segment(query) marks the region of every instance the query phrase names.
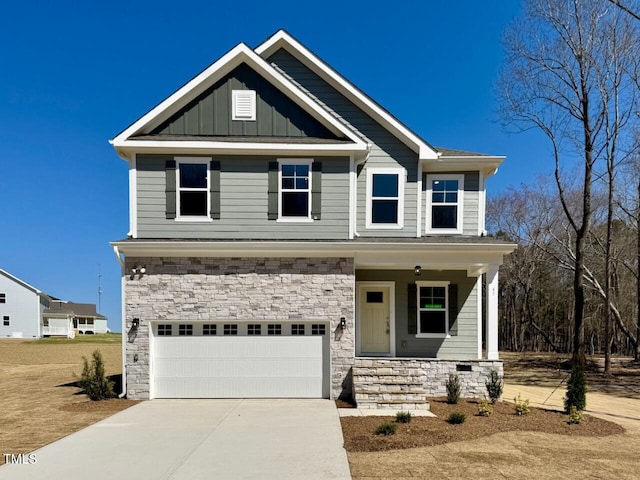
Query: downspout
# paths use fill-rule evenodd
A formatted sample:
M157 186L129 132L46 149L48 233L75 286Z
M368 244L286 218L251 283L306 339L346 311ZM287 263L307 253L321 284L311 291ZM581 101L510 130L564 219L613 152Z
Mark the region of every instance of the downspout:
M122 398L126 396L127 389L126 374L126 361L125 322L125 263L117 246L113 246L114 253L121 267L121 321L122 343L122 390L118 397L118 398Z

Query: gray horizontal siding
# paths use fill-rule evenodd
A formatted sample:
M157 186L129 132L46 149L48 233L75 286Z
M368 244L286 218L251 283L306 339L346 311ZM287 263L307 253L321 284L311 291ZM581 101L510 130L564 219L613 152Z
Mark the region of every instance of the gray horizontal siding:
M427 270L423 264L422 275L417 278L412 271L386 270L382 271L370 270L356 270L356 281L391 281L395 282L396 356L419 357L431 357L440 359L459 360L478 359L477 299L476 278L468 278L465 271L445 271L439 272ZM458 285L458 307L457 328L458 334L445 339L439 338L418 338L414 335L408 333L408 304L407 285L416 281L448 281Z
M208 222L197 223L177 221L165 218L165 162L174 156L162 155L137 155L137 208L138 238L191 238L214 239L348 239L349 203L348 199L349 185L349 159L345 157L326 157L316 158L323 164L321 202L322 206L321 219L310 223L275 222L267 219L268 161L275 161L277 157L227 156L215 158L221 162L220 183L220 205L221 219Z
M247 65L241 64L151 133L156 135L245 136L286 137L316 137L333 139L337 137ZM243 89L256 90L256 121L232 121L232 90L241 90Z
M279 49L267 60L275 64L330 111L334 112L354 130L358 132L372 144L372 149L366 163L366 167L404 167L408 174L408 182L405 186L404 219L404 229L398 230L366 229L365 215L366 207L366 170L362 171L358 178L356 230L360 236L391 237L410 237L416 235L416 216L417 194L416 190L418 155L410 149L330 85L283 49Z

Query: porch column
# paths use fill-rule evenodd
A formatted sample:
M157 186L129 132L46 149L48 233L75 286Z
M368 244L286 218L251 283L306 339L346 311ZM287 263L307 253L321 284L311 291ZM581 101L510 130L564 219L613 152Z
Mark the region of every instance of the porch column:
M498 269L498 265L490 265L486 275L487 286L486 295L486 345L487 359L492 360L498 360L498 352Z

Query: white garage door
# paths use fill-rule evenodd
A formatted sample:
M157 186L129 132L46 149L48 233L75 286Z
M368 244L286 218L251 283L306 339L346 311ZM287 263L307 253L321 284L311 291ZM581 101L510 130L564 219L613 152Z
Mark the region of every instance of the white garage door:
M210 324L184 323L166 324L160 323L153 326L152 369L152 397L160 398L328 398L328 341L325 324Z

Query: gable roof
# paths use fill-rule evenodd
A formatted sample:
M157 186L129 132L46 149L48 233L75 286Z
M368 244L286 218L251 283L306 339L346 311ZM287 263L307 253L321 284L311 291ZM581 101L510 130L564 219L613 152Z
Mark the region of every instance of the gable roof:
M49 308L44 310L43 314L48 315L73 315L81 317L93 317L99 319L107 319L104 316L96 312L96 304L90 304L78 303L63 301L53 301Z
M419 159L434 160L438 158L438 153L435 148L430 145L402 123L390 113L299 42L287 32L281 29L254 50L262 57L267 58L281 48L285 50L323 79L338 91L379 123L411 149L419 155Z
M9 279L22 286L35 293L40 296L50 300L50 297L41 291L20 279L12 275L6 271L0 268L0 273Z
M122 156L127 156L127 150L153 149L161 146L191 149L213 148L244 149L249 150L263 148L268 144L262 143L245 143L240 137L237 146L227 142L222 143L212 139L205 141L182 141L178 142L166 141L158 141L136 138L150 132L201 94L218 80L244 62L248 65L336 135L347 138L352 143L348 144L342 142L325 148L344 151L367 151L368 144L357 134L339 121L301 90L287 78L271 66L244 43L240 43L203 71L139 119L117 135L110 142ZM316 144L307 148L319 148Z

